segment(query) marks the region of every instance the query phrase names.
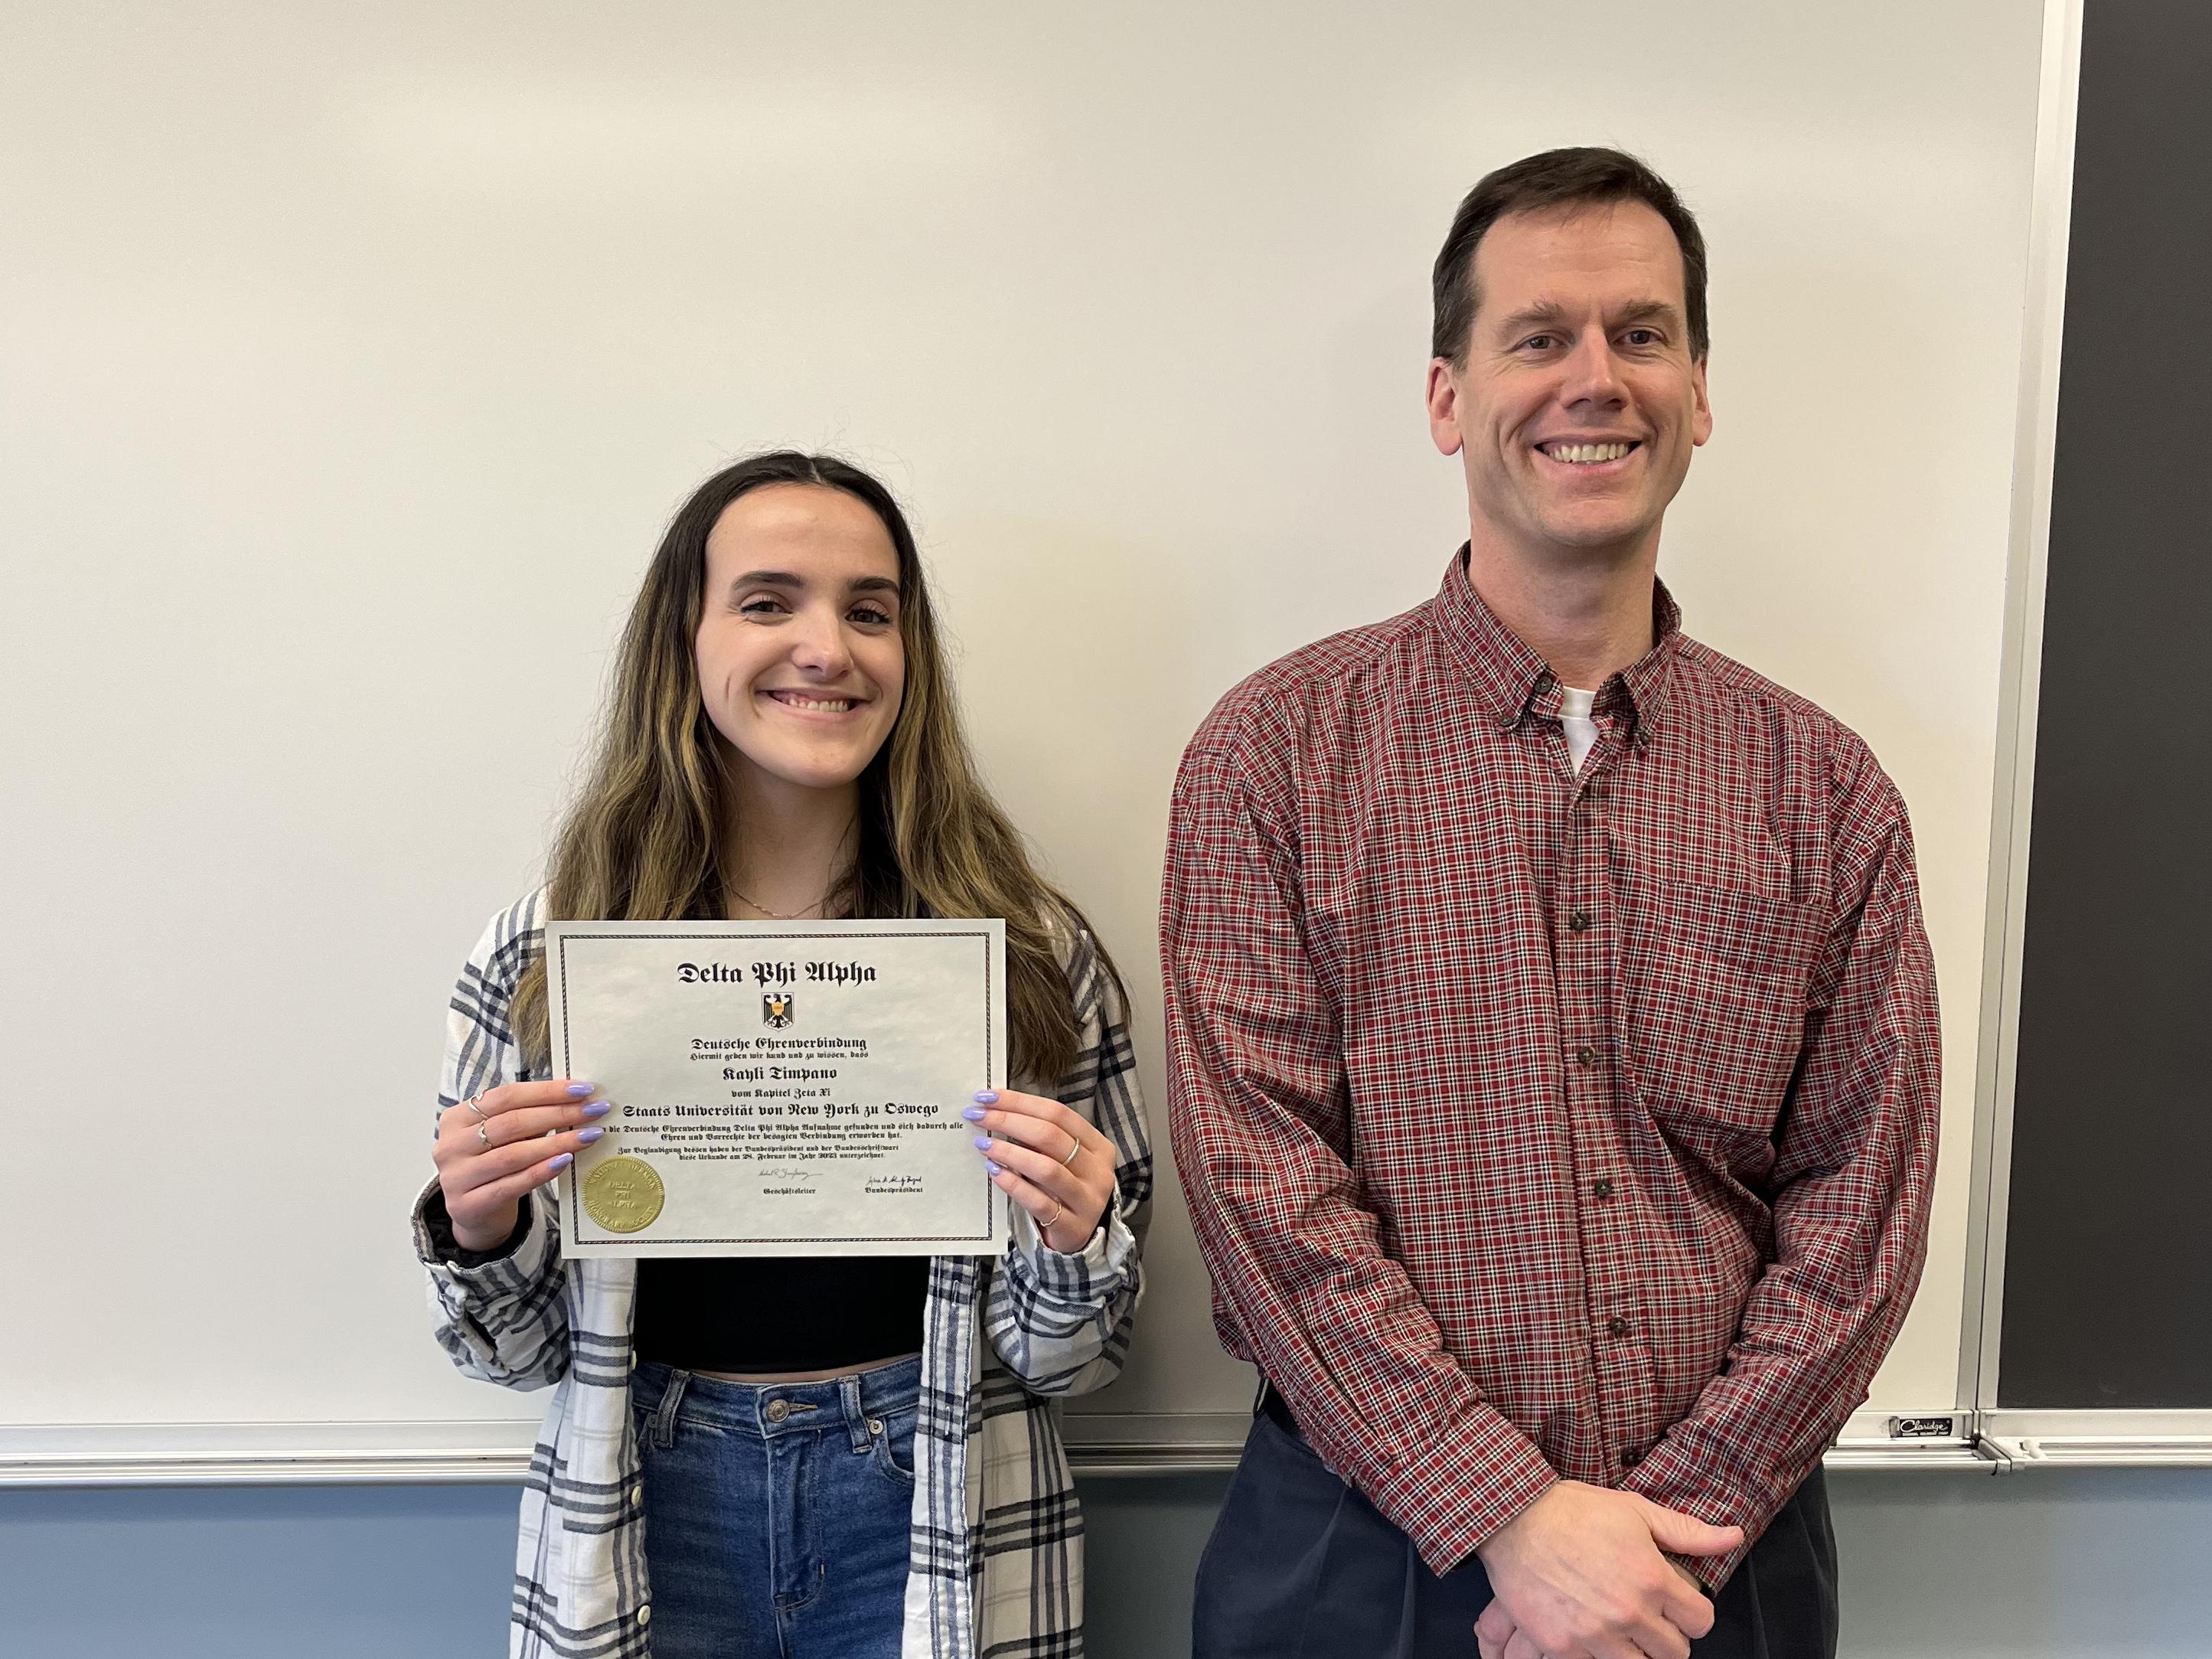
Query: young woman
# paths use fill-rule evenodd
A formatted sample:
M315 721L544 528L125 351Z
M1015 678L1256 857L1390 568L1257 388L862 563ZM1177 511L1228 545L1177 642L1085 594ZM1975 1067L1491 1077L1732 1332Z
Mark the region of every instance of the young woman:
M623 635L600 753L551 853L547 887L495 919L467 963L452 1005L433 1181L414 1212L440 1342L465 1373L521 1389L556 1384L523 1498L510 1652L621 1659L766 1655L785 1659L967 1659L988 1652L1080 1655L1082 1530L1051 1402L1109 1382L1124 1361L1136 1302L1151 1164L1117 975L1072 903L1039 878L966 754L913 538L894 500L872 477L838 460L785 452L747 459L708 480L675 517L654 557ZM1010 1200L1013 1239L1000 1258L562 1260L553 1182L610 1109L591 1081L549 1077L542 927L544 919L782 919L927 915L1005 918L1014 1088L975 1096L976 1153Z

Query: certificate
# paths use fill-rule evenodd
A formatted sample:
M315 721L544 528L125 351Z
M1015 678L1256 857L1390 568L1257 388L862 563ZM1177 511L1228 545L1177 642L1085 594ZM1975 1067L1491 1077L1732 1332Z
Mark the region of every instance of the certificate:
M551 1055L556 1075L592 1079L612 1104L604 1138L583 1149L559 1178L562 1249L572 1256L998 1254L1006 1235L1006 1211L961 1112L977 1090L998 1086L1006 1075L1003 921L923 920L830 922L551 922L545 929Z

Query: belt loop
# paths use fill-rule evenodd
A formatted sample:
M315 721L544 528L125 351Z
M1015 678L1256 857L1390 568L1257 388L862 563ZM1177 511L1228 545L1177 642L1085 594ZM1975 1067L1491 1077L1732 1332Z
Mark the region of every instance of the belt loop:
M872 1438L872 1431L864 1407L860 1378L857 1374L837 1378L842 1408L846 1420L852 1449L856 1453L869 1449Z
M676 1416L683 1396L692 1377L692 1373L672 1366L669 1382L651 1419L650 1430L654 1444L664 1450L673 1446Z

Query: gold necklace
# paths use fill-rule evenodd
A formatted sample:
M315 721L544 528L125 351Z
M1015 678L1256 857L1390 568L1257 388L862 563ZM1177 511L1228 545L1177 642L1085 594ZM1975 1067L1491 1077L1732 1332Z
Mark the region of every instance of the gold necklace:
M836 890L836 884L833 884L821 896L798 912L787 914L774 911L744 892L726 878L724 885L729 894L769 919L787 921L807 919L807 912L820 910ZM858 827L856 818L847 825L833 851L833 861Z
M771 909L735 887L734 884L726 881L725 884L731 895L771 920L795 920L806 919L808 910L817 910L828 901L829 891L798 913L780 913Z

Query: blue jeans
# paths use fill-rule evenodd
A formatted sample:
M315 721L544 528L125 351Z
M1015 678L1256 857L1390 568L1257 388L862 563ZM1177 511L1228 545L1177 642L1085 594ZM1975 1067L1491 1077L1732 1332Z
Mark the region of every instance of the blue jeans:
M921 1364L918 1357L823 1382L747 1385L726 1382L651 1363L637 1365L631 1384L632 1411L641 1449L653 1659L896 1659L899 1653L914 1489L913 1452Z

